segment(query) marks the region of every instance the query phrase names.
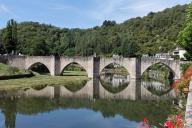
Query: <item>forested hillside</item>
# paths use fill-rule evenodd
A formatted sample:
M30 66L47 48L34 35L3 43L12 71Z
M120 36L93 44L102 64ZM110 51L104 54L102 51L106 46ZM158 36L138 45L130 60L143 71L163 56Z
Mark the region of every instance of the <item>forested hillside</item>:
M65 28L61 29L50 25L40 24L36 22L22 22L17 25L17 53L32 55L66 55L70 56L77 55L86 56L93 55L93 53L97 53L97 55L101 55L110 56L113 54L117 54L122 55L126 57L130 57L139 56L143 54L154 54L160 52L166 52L170 51L176 47L176 42L178 33L183 27L185 21L186 13L186 5L181 6L179 5L172 8L166 9L164 11L156 13L150 13L146 16L142 18L139 17L127 20L123 23L117 25L115 21L104 21L102 26L98 26L88 29L69 29ZM0 35L0 42L3 42L3 35L5 32L5 30L1 30ZM0 43L0 52L3 53L3 47Z

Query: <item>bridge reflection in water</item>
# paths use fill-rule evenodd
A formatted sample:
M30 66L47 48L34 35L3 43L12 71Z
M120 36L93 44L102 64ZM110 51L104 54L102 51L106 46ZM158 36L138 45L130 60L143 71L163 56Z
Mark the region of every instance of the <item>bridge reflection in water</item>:
M64 86L47 86L39 89L31 88L23 90L13 91L0 91L0 108L1 112L4 116L4 124L3 124L5 128L14 128L20 125L18 122L24 123L20 120L21 115L29 115L33 117L37 117L36 115L42 113L48 113L52 110L52 114L48 115L51 119L51 115L54 116L53 110L61 112L57 109L62 108L64 113L66 108L87 108L91 109L95 111L100 111L104 118L110 117L114 117L117 113L126 119L123 123L129 126L136 127L143 118L147 116L152 123L158 122L162 122L166 119L168 114L170 114L171 110L171 103L169 100L166 102L160 103L160 106L157 105L158 101L149 102L144 100L164 99L168 99L176 97L173 90L161 96L156 95L152 93L144 87L143 83L139 80L130 80L129 85L123 90L117 93L113 93L105 89L101 84L100 79L90 79L84 87L77 91L71 91ZM34 124L31 126L37 127L41 127L40 125ZM130 124L129 120L133 120L135 123ZM124 99L122 100L108 100L106 99ZM58 122L62 124L56 124L63 126L63 122ZM62 118L64 118L66 114L62 114ZM57 121L55 120L51 123L55 124ZM78 115L81 119L82 114ZM41 124L45 119L43 118ZM129 101L131 100L137 100L135 101ZM74 111L77 113L79 111ZM15 120L17 116L17 121ZM36 121L32 119L34 122ZM25 121L26 125L28 126ZM81 110L84 111L84 109Z
M168 99L175 98L176 96L174 90L171 90L164 94L160 96L155 94L151 92L145 87L146 83L140 81L142 80L131 80L129 81L129 85L123 90L119 92L115 93L113 93L104 88L101 83L99 79L92 79L88 81L84 87L77 91L71 91L64 86L45 86L44 88L40 89L37 90L33 88L25 89L26 90L10 91L12 92L3 91L0 93L0 97L18 96L33 97L45 97L52 98L65 97L80 98L97 99L95 98L104 99L119 99L138 100L147 100L164 99Z

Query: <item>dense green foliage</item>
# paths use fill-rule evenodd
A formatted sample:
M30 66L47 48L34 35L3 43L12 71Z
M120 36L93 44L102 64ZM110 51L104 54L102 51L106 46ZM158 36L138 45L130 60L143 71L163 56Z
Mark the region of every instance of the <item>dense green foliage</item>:
M176 47L176 38L179 32L182 28L185 20L186 14L186 5L182 6L179 5L172 8L166 9L164 11L156 13L151 12L146 16L142 18L140 17L135 18L125 21L124 23L118 24L114 21L104 21L102 26L98 27L98 26L88 29L67 29L65 28L61 29L50 25L40 24L36 22L23 22L17 25L17 37L18 41L17 48L17 52L30 55L63 55L74 56L72 55L89 56L95 54L103 56L110 56L113 54L118 54L127 57L141 56L143 54L154 54L160 52L168 52L172 50ZM2 32L0 32L0 42L2 42L2 36ZM7 30L4 28L3 33ZM1 46L0 46L0 50L2 53Z
M192 3L190 4L189 5L187 9L187 16L186 20L185 27L179 34L178 38L178 42L182 48L183 47L187 52L187 54L185 56L188 60L192 60Z
M17 25L16 20L15 22L12 18L12 20L8 21L7 26L5 30L2 35L2 39L3 45L7 53L14 53L16 51L17 39Z

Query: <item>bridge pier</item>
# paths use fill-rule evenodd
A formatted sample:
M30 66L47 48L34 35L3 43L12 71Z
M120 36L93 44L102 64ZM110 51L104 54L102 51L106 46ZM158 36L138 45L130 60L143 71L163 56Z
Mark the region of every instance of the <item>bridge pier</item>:
M55 56L51 56L50 64L51 62L50 71L50 75L53 76L59 75L57 71L57 64L56 66L57 61Z

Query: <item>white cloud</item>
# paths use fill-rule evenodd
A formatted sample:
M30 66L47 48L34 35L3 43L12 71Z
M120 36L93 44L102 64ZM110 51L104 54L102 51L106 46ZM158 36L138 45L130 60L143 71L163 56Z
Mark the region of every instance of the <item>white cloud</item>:
M0 13L11 13L10 9L6 6L4 4L0 4Z
M9 17L9 19L13 19L11 18L15 19L19 19L21 17L17 15L16 16L16 12L12 11L9 7L4 4L1 4L0 2L0 16L7 17Z
M106 1L100 0L94 0L96 4L97 5L93 8L87 11L86 16L101 22L108 19L111 20L115 20L118 22L122 22L127 19L133 17L148 15L147 14L152 11L153 12L161 11L166 8L169 7L171 7L177 4L182 3L177 0L169 0L165 1L159 0L121 0L104 0ZM190 0L186 0L186 2L188 1Z
M87 12L91 14L89 15L99 20L109 16L110 15L114 14L115 15L117 8L122 1L125 1L123 0L107 0L98 2L96 7L96 8Z

